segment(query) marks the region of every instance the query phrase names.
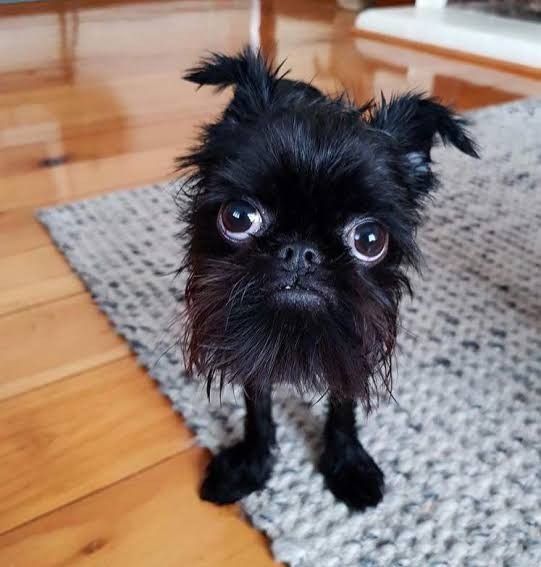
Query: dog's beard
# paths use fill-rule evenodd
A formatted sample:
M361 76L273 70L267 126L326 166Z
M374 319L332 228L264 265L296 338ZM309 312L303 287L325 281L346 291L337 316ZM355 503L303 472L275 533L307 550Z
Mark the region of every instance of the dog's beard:
M206 378L208 395L215 380L221 388L228 383L249 385L256 390L270 384L287 383L304 392L332 393L338 397L359 399L369 411L381 392L390 393L392 384L392 355L395 343L397 323L397 308L400 297L399 286L385 290L359 283L346 293L334 293L334 300L316 308L277 305L268 295L269 280L261 274L251 274L246 268L226 259L195 262L198 268L189 275L186 290L186 321L184 347L187 368L190 372L197 371Z

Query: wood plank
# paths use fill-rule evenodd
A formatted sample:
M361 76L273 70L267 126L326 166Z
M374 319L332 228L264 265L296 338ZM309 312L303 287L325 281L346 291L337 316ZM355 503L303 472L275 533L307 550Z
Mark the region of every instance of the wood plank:
M161 181L174 171L174 158L184 151L176 147L165 147L144 151L118 155L98 160L81 161L4 177L0 194L0 212L27 207L34 207L63 202L110 191L122 187L128 188Z
M91 123L116 115L123 117L126 121L152 118L157 119L173 112L206 111L213 102L219 102L220 96L213 95L212 90L207 89L194 97L195 85L181 79L181 65L176 76L169 72L157 72L150 69L141 69L137 75L125 76L118 74L105 81L101 80L74 82L66 81L60 85L49 85L45 83L40 87L26 91L19 92L15 89L0 94L0 124L4 127L16 126L57 121L65 127ZM24 113L11 114L10 109L31 104L36 104ZM202 52L192 54L195 58L186 62L186 66L192 66ZM155 102L157 94L160 101L159 105L148 103Z
M193 448L135 476L39 519L0 537L0 564L12 567L43 567L83 565L88 566L173 567L237 567L244 566L257 567L276 565L270 557L264 538L242 521L236 507L219 508L199 500L197 490L207 457L201 449Z
M6 257L0 257L0 273L2 277L0 281L0 316L15 311L42 304L85 291L82 283L72 271L64 258L53 246L49 245Z
M41 282L37 280L32 283L3 291L0 294L0 316L43 304L83 292L85 288L81 282L75 275L71 274L66 276L51 278ZM4 262L0 261L0 267Z
M46 136L30 136L25 140L22 131L17 137L16 144L1 148L0 161L0 175L7 176L26 173L44 168L46 163L57 160L63 163L102 159L116 155L171 146L186 147L191 141L190 132L194 137L196 132L191 130L195 123L201 122L210 116L209 112L187 117L174 114L166 114L159 119L133 120L127 125L120 115L105 118L98 123L89 125L82 124L52 135L48 140ZM185 133L179 135L179 129Z
M0 17L0 48L13 47L14 53L0 61L0 71L31 69L24 75L20 74L18 84L2 77L0 91L6 81L13 91L19 85L34 88L48 83L47 78L93 82L130 75L141 75L160 70L178 70L171 78L179 78L179 71L190 65L206 50L236 51L246 42L250 19L250 12L246 4L228 1L191 3L184 0L173 2L169 1L159 6L149 6L146 12L142 2L135 8L127 3L115 10L109 4L102 9L87 4L80 6L59 6L58 14L14 18ZM38 75L39 83L31 79L43 69L45 73ZM56 41L61 25L63 37ZM205 22L201 22L201 11L205 14Z
M0 403L0 533L137 472L192 445L192 436L144 370L129 357Z
M111 328L106 318L92 301L88 294L82 293L65 299L15 313L0 318L0 359L2 363L2 371L0 375L0 400L109 362L125 357L129 354L129 347Z
M12 255L24 252L34 248L50 244L50 239L46 230L35 218L35 210L33 206L4 212L0 212L0 257Z

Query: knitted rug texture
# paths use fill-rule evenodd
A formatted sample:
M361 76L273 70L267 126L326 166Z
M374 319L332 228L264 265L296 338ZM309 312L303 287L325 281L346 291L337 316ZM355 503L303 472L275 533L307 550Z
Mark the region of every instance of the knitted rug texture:
M329 493L314 465L320 448L326 400L302 399L283 389L275 392L274 416L277 422L277 462L266 489L243 499L242 507L252 524L269 536L275 558L294 567L407 566L541 566L541 100L528 100L471 112L472 130L482 149L482 161L472 160L449 148L434 153L444 183L428 210L428 218L418 237L427 262L422 276L413 275L415 298L403 304L394 394L396 401L385 403L368 418L359 412L359 436L386 475L386 493L382 504L363 513L351 513ZM172 275L180 263L181 243L175 236L180 228L172 195L177 186L149 186L39 211L39 217L101 308L196 435L199 443L214 452L241 438L244 410L239 392L225 391L220 405L217 394L209 405L201 381L185 378L178 344L183 280Z

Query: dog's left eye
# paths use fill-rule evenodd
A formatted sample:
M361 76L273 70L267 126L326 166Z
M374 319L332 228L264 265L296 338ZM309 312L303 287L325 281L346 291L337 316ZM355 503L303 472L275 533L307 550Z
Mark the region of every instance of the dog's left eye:
M227 239L235 241L241 241L246 240L260 231L263 223L262 215L256 207L247 201L232 201L223 205L220 209L218 216L217 222L219 230Z
M373 219L368 218L360 221L351 226L347 232L347 241L354 256L367 265L374 265L382 260L387 253L389 237L388 232L379 222Z

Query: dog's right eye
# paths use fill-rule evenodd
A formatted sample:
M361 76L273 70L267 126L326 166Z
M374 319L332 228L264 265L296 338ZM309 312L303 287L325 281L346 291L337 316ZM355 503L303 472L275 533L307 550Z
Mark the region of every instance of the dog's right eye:
M388 250L389 236L388 232L377 220L370 218L364 218L350 226L346 234L347 242L349 244L352 254L364 264L368 266L374 265L381 261L385 256Z
M220 209L217 221L218 227L222 235L227 239L238 242L246 240L255 235L261 230L263 223L262 215L256 207L247 201L232 201L223 205Z

